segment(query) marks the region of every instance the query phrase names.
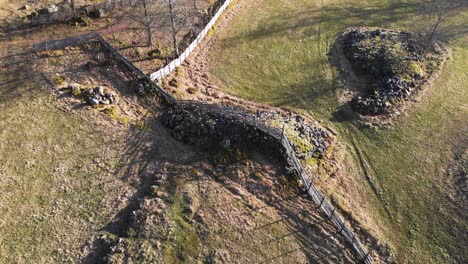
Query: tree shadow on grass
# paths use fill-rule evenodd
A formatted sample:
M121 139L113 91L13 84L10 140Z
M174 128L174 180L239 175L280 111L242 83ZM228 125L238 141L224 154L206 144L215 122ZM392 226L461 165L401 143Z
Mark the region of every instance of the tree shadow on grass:
M258 215L262 215L262 219L268 219L268 221L249 231L250 237L254 239L248 248L241 248L247 252L253 250L258 246L273 245L279 243L287 243L285 239L293 238L298 246L293 247L289 250L262 257L261 263L268 263L286 258L292 254L303 254L311 262L335 263L340 260L350 264L355 261L350 246L343 242L333 226L328 222L327 218L313 202L309 200L299 188L292 185L286 188L275 185L274 190L252 183L240 182L236 179L216 176L219 169L232 172L233 168L221 166L205 165L215 154L208 151L199 152L172 139L169 134L157 120L148 120L156 133L145 130L131 129L128 136L129 140L121 157L122 164L117 171L121 178L132 183L136 191L128 200L126 204L100 232L109 233L119 238L124 238L153 241L155 240L166 241L164 236L153 237L141 234L140 228L146 228L137 224L136 217L143 208L143 200L153 197L151 186L166 184L175 193L180 191L180 187L189 182L195 182L199 186L203 184L206 188L222 188L246 206L246 210L236 211L234 217L241 221L246 218L252 219ZM104 240L98 237L87 246L91 249L81 262L85 263L93 263L106 257L113 245L119 239ZM270 228L274 228L281 225L285 233L270 239L261 241L256 239L257 232L268 233ZM248 197L239 194L233 186L238 186L248 192L249 196L264 202L265 206L256 208L248 205ZM195 219L199 211L210 207L207 197L201 193L206 193L206 189L200 190L200 196L203 200L201 205L194 214ZM206 246L210 245L207 234L196 227L199 233L201 243ZM275 212L280 217L276 219L264 212L267 207ZM205 173L203 177L195 176L191 171L198 168ZM220 205L228 213L233 204ZM221 185L205 185L205 181L216 181ZM275 178L283 174L277 171L272 175L266 176ZM163 232L164 227L158 226L154 232ZM223 222L226 228L240 228ZM282 165L274 163L278 170L282 171ZM247 230L239 230L241 234ZM148 210L148 214L155 213ZM256 256L263 255L257 252ZM165 201L171 203L171 199ZM226 244L229 240L223 240ZM217 250L216 247L209 250Z
M317 34L316 26L320 25L333 28L336 32L341 31L350 26L387 27L399 21L406 21L417 15L428 15L429 8L421 9L421 3L416 1L412 2L394 1L389 4L382 3L381 5L361 5L353 3L334 5L329 5L307 10L298 9L297 11L274 16L269 16L267 20L263 20L256 29L248 32L243 32L238 35L223 38L223 47L234 47L239 44L239 39L250 41L258 40L271 37L274 35L283 35L289 31L302 32L306 36L313 36ZM467 30L462 19L456 26L441 30L440 39L447 41L455 38L459 38L461 34L466 34ZM451 15L455 15L464 9L459 6L453 4L448 11ZM452 31L452 33L443 33Z

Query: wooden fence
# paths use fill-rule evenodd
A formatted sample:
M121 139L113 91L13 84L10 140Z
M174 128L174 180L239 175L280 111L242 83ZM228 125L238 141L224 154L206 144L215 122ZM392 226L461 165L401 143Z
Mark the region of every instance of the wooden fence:
M295 155L290 142L283 133L281 140L281 144L285 153L285 157L290 165L295 169L307 192L314 202L317 205L324 211L327 216L329 221L333 224L338 231L352 246L357 255L363 263L372 263L372 259L370 255L351 230L336 212L335 208L328 202L326 198L315 186L311 178L307 174L303 168L302 165Z
M159 80L171 73L175 68L181 65L197 46L201 43L204 38L212 28L221 15L227 8L233 0L226 0L223 4L217 11L210 21L198 35L197 37L186 49L178 58L172 61L167 65L161 69L155 72L150 74L150 77L152 81Z
M255 116L246 113L236 108L232 107L187 100L177 100L171 95L166 92L158 84L154 82L138 68L123 56L101 37L99 36L96 38L101 42L103 47L107 49L129 69L137 73L144 80L151 83L158 95L167 102L174 106L186 109L192 108L196 108L203 111L210 111L220 113L224 115L234 117L241 122L254 127L269 136L277 140L282 149L282 154L288 165L294 169L308 194L316 205L321 208L323 212L327 215L329 221L334 225L337 230L352 247L355 253L362 262L368 264L372 264L372 259L369 253L347 225L338 214L333 206L328 202L326 198L315 186L311 178L308 176L301 163L295 154L291 143L284 133L280 130L267 125L257 120Z
M96 39L104 48L108 50L111 55L112 55L126 67L131 71L135 73L138 77L144 80L147 84L151 86L152 91L156 93L164 102L172 105L176 103L176 99L171 95L167 93L164 89L155 83L142 71L126 58L118 51L114 48L105 40L101 36L97 36Z
M267 135L275 139L281 147L283 157L286 161L297 173L298 177L302 182L305 189L315 204L322 209L327 216L329 221L334 225L337 230L350 244L358 257L362 263L371 264L373 259L362 244L338 214L333 206L328 202L326 198L315 186L311 178L308 176L301 163L296 156L291 143L284 133L280 130L267 125L257 120L256 117L233 107L210 104L197 101L187 101L177 100L152 80L155 80L145 74L130 61L123 56L105 40L101 36L97 35L92 40L79 38L68 41L57 42L52 48L63 48L64 44L66 46L81 44L84 40L89 41L98 41L104 49L105 49L117 60L140 79L148 83L153 91L160 97L163 102L173 106L184 108L195 108L205 111L213 111L224 115L233 117L247 125L252 126ZM41 44L36 47L37 50L47 49L48 44ZM227 0L225 4L232 1Z

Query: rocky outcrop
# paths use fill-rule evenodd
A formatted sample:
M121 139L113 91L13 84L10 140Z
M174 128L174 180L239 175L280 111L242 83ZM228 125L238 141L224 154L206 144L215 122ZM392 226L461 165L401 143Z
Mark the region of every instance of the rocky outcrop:
M83 99L86 103L92 106L97 105L108 105L116 103L116 96L109 88L102 86L97 86L93 88L84 87L79 84L75 83L71 83L66 87L71 93L75 97L79 97Z
M325 154L326 151L332 140L332 135L326 130L319 127L315 127L308 124L302 116L298 115L284 115L280 113L272 111L259 111L256 116L257 120L269 125L276 126L276 128L281 129L284 127L285 133L291 144L297 158L306 160L313 157L316 158L322 158Z

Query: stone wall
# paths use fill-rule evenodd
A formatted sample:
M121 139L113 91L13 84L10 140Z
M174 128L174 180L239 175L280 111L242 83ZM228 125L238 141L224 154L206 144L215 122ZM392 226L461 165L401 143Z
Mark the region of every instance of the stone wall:
M253 124L246 122L241 117L231 115L216 111L208 111L195 107L184 108L180 107L173 107L163 112L161 119L162 124L168 128L175 139L191 145L195 145L206 149L219 147L224 149L235 148L252 148L270 153L279 151L280 142L278 138L257 127Z

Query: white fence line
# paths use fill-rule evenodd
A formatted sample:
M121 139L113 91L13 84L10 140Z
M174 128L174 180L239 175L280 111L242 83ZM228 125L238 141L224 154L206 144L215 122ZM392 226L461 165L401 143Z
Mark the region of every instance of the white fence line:
M160 80L172 72L176 67L180 66L191 53L202 41L214 25L221 15L227 8L233 0L226 0L223 4L218 10L214 16L212 17L210 21L200 33L197 37L186 49L178 58L172 61L167 65L161 69L157 71L150 74L150 78L154 81L156 80Z

